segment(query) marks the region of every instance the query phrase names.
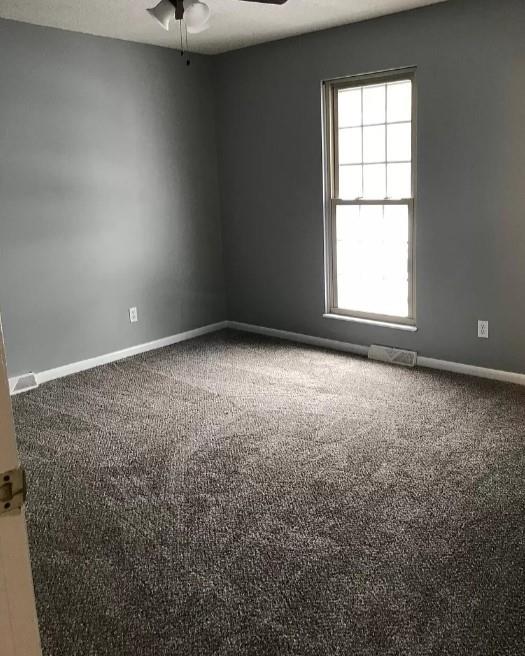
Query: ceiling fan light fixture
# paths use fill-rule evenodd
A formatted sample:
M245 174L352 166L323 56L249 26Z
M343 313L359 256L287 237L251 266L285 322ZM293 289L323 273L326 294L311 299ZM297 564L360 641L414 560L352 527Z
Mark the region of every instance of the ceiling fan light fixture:
M185 6L184 19L189 33L199 33L209 28L210 9L208 5L198 0L191 1L185 0Z
M195 34L203 32L210 28L210 22L209 20L204 23L204 24L200 25L197 27L187 26L187 32L191 34Z
M171 20L175 18L175 8L170 0L161 0L161 2L153 8L147 10L148 13L168 32Z

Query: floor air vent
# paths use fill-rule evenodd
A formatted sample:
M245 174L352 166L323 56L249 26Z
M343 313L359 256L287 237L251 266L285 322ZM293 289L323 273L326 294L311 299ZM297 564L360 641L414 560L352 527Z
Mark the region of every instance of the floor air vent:
M29 373L20 376L14 379L14 381L11 380L10 391L12 395L20 393L34 389L39 386L36 377L34 373Z
M405 350L389 347L377 345L370 345L368 352L368 358L388 363L400 365L408 367L414 367L417 362L417 353L414 351Z

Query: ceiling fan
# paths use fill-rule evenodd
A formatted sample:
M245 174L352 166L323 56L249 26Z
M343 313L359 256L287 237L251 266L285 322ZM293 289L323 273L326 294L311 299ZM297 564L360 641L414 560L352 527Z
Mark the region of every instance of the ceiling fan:
M155 7L147 10L150 15L166 30L169 30L171 21L174 19L178 21L184 20L186 31L194 34L204 31L210 27L210 17L211 13L208 5L200 0L161 0ZM281 5L288 1L286 0L241 0L247 2L255 2L263 4Z

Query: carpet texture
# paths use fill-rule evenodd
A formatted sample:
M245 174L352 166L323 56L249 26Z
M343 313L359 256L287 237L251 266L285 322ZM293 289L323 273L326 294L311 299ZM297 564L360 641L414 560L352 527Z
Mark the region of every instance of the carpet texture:
M405 370L344 354L231 332L222 332L55 381L13 399L22 459L29 476L28 521L44 656L428 656L519 656L525 652L525 390L516 386L424 370Z

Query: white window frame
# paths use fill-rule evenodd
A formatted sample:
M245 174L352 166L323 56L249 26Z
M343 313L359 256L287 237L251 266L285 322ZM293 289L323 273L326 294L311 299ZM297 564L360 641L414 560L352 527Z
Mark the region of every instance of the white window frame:
M375 73L352 76L324 81L322 85L323 99L324 145L324 181L325 203L324 221L325 235L325 316L410 329L414 330L416 325L416 291L415 226L417 126L415 67ZM412 83L412 105L411 128L412 133L411 158L412 194L410 198L398 199L371 199L359 198L351 200L343 200L339 198L338 185L339 181L337 92L342 89L393 82L409 79ZM337 264L336 223L337 207L346 205L405 205L408 209L409 222L408 249L408 278L409 292L407 317L360 312L337 307Z

